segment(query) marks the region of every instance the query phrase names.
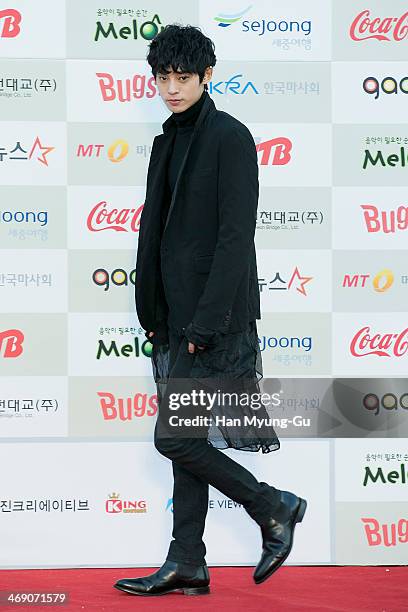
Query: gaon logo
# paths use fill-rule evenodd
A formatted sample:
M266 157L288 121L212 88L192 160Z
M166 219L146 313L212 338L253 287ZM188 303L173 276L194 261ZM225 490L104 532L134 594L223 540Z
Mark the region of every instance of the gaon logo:
M10 9L0 10L0 38L15 38L21 32L20 25L22 17L20 12L14 9L8 8ZM1 27L2 20L4 25Z
M15 358L21 355L23 351L23 347L22 344L24 339L24 335L21 330L15 329L9 329L0 333L0 357L2 354L4 358Z
M302 31L302 34L309 35L311 31L311 20L306 20L301 22L293 20L289 21L283 19L279 21L262 19L249 21L247 20L242 21L242 31L245 32L257 33L258 36L262 36L267 32L276 32L280 33L287 32L297 32ZM224 13L218 13L214 19L220 27L226 28L240 20L244 14L252 8L253 4L248 7L240 12L230 14Z
M355 357L361 357L369 355L376 355L380 357L401 357L407 353L408 347L408 328L403 329L400 333L386 333L382 335L378 333L373 335L370 332L370 326L364 326L356 332L350 343L350 353Z
M370 18L370 10L366 9L359 13L352 22L349 30L350 36L354 41L361 41L371 39L375 39L381 41L389 41L393 40L399 42L405 39L408 34L408 11L399 17L386 17L382 19L378 17L374 18Z
M378 99L381 91L386 94L397 94L400 92L404 94L408 94L408 76L403 77L399 82L393 77L388 76L382 79L381 85L376 77L367 77L363 82L363 90L368 94L374 96L374 99Z
M100 287L104 286L104 291L108 291L110 287L110 281L116 286L128 286L128 281L134 285L135 281L136 270L134 267L129 273L121 268L116 268L110 273L105 269L99 268L94 271L92 275L92 279L95 284Z
M387 412L398 410L400 408L408 411L408 393L406 392L400 395L399 398L393 393L387 392L379 398L376 393L369 392L363 397L362 402L364 409L377 416L382 408Z
M118 232L139 232L140 219L143 208L143 204L136 208L129 209L124 207L120 210L113 208L109 211L107 201L100 201L93 207L88 216L87 221L87 228L92 232L98 232L106 230L112 230Z

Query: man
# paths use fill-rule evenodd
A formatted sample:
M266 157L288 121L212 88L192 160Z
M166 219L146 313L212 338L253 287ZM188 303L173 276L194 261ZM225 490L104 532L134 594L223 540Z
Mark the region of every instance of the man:
M151 43L147 58L163 101L172 114L163 124L163 134L155 137L148 168L145 203L141 218L137 256L135 295L139 320L153 344L152 362L154 376L158 385L159 413L155 431L155 446L160 453L172 460L174 480L173 499L173 537L165 563L154 573L145 577L119 580L114 587L135 595L159 595L181 590L186 594L209 594L209 575L205 560L206 549L202 538L208 506L208 484L243 506L260 527L263 546L262 555L254 573L255 583L262 582L281 566L291 551L295 524L302 521L307 502L288 491L281 491L255 478L250 472L218 449L227 447L268 452L280 447L272 427L262 432L231 431L221 426L216 432L205 426L200 433L182 437L169 435L167 393L161 383L178 380L222 379L236 382L256 378L261 369L256 322L261 317L254 238L259 190L257 154L253 138L247 127L226 112L217 110L207 91L216 60L213 43L198 28L173 24L165 27Z

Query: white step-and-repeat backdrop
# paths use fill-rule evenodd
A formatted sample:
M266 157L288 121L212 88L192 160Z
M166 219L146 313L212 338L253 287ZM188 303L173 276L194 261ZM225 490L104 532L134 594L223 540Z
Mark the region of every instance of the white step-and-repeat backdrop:
M408 5L371 0L290 0L280 3L256 0L250 4L225 0L121 2L109 0L12 0L0 3L0 538L0 566L5 568L161 565L172 533L171 464L155 450L151 440L157 408L148 343L136 317L134 301L135 257L151 142L168 115L145 59L149 40L167 23L196 24L215 41L217 60L209 92L217 107L234 115L250 128L259 151L260 193L256 238L262 317L258 324L265 379L298 379L298 387L286 401L286 416L304 415L288 436L281 421L282 450L266 455L227 451L262 479L306 497L310 505L289 561L293 564L397 564L406 562L408 551L408 447L407 443L408 395L407 239L408 235ZM243 509L211 488L206 538L209 564L254 564L260 555L260 532ZM328 393L343 399L336 412L325 409Z

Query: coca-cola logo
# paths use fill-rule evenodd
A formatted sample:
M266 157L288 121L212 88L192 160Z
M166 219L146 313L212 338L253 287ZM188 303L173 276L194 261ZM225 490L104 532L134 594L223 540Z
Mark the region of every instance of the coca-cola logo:
M356 332L350 343L350 351L353 356L360 357L370 355L377 355L383 357L401 357L408 351L408 327L403 330L399 333L392 333L378 334L371 335L370 326L364 326Z
M366 9L359 13L355 18L351 24L349 33L352 40L359 41L371 39L375 39L381 41L389 41L393 40L399 42L405 39L408 35L408 11L399 17L386 17L382 18L376 17L371 17L370 10Z
M141 213L143 208L143 204L137 208L128 209L126 208L121 209L113 208L109 211L107 201L100 201L93 207L88 216L87 221L87 226L90 231L95 232L107 230L113 230L119 232L138 232L139 230Z

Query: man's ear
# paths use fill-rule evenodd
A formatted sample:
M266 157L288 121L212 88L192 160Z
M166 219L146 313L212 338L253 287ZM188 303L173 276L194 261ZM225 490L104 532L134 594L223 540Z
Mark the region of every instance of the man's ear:
M212 67L207 67L205 70L203 80L204 83L208 83L210 81L212 77L213 69Z

